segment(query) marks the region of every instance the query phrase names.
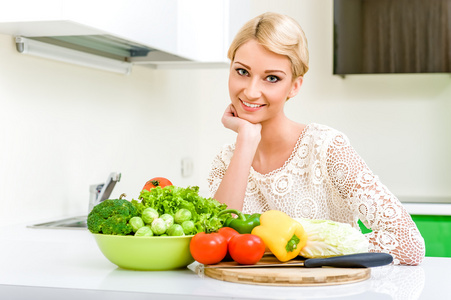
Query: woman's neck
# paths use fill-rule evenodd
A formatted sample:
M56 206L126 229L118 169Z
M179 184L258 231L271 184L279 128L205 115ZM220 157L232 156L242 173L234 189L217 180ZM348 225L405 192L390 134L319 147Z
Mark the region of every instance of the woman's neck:
M297 140L305 125L297 123L285 117L275 120L271 120L271 122L263 123L261 131L261 140L259 150L268 151L282 147L286 147L288 142L291 146L293 140Z
M294 122L285 117L284 119L262 124L261 136L261 140L254 157L253 166L256 171L265 174L273 170L281 167L289 159L301 133L305 127L305 125Z

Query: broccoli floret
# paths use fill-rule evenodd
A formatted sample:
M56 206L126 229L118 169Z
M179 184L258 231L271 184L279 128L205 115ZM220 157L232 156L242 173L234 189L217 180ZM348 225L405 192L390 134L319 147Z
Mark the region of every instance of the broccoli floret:
M98 233L114 235L126 235L132 233L132 228L128 221L133 217L138 215L138 210L131 202L124 199L108 199L95 206L88 215L87 222L88 229L93 233Z

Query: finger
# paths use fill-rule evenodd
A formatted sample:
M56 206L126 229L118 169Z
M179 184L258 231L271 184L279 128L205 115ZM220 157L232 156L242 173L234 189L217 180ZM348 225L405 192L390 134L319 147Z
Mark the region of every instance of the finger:
M237 112L233 104L230 104L231 111L233 116L239 117L238 116Z
M225 111L224 112L224 116L228 116L232 115L233 117L233 111L231 107L231 105L228 105Z

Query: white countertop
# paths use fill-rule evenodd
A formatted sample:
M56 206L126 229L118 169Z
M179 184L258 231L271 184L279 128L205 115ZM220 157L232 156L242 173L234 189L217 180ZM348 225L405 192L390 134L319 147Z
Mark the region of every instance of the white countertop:
M209 278L202 278L188 269L172 271L160 271L148 272L123 270L108 261L99 250L94 239L86 229L34 229L23 226L0 227L0 299L7 299L128 299L150 299L155 296L159 299L325 299L442 299L449 297L448 274L451 267L451 258L426 258L423 264L415 267L401 266L388 266L372 268L371 279L357 283L320 287L277 287L250 285L225 282Z
M451 214L451 204L447 203L402 203L403 205L406 209L409 214L414 215L435 215L450 216Z

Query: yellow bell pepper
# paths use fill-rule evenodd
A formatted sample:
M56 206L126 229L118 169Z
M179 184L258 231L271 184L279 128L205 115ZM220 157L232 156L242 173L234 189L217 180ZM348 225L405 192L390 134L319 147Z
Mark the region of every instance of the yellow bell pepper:
M260 225L253 228L252 234L259 236L264 242L269 249L276 257L279 261L284 262L288 261L298 256L301 250L305 245L307 241L307 235L304 229L300 223L293 219L283 212L275 210L270 210L263 213L260 217Z

